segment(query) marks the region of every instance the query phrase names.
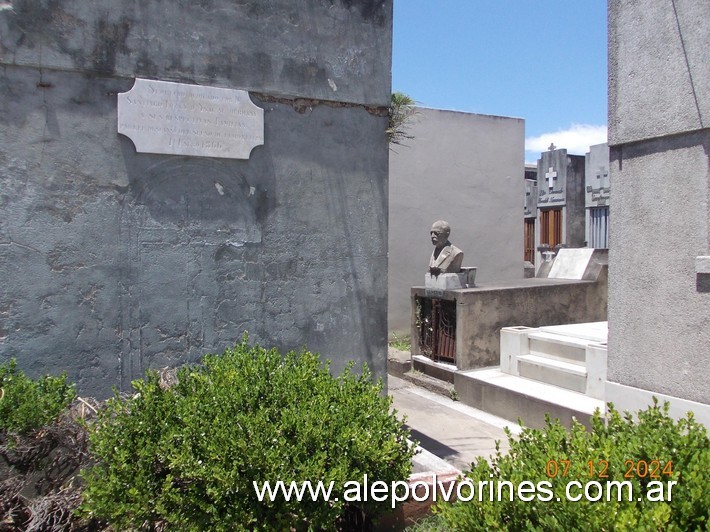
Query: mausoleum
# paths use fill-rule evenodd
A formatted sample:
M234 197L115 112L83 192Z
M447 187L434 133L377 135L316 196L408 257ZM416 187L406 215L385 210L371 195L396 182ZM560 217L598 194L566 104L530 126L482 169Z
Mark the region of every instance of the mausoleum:
M385 377L386 349L388 162L387 117L391 94L392 1L305 0L184 2L101 0L91 2L12 0L0 8L0 270L0 351L3 361L13 356L29 375L66 372L82 394L109 395L113 386L124 390L147 369L193 362L206 352L221 352L249 332L250 340L285 350L305 347L331 359L336 372L350 360L370 366L377 377Z

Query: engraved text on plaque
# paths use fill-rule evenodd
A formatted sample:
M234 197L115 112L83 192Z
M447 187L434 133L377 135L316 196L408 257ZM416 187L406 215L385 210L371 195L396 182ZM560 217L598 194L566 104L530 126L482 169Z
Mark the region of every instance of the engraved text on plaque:
M252 103L246 91L142 79L137 77L131 91L118 94L118 132L127 136L132 140L138 152L243 159L248 159L253 147L264 144L264 121L263 110Z

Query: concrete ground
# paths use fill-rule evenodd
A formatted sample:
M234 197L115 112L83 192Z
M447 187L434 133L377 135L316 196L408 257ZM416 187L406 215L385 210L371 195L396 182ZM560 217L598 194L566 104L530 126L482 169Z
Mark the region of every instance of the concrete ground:
M389 393L393 399L393 406L401 416L406 416L406 424L411 432L411 438L418 441L423 448L462 471L470 468L472 462L480 457L488 458L496 452L495 441L499 439L501 452L508 452L508 441L503 429L507 426L514 435L520 433L520 427L516 424L460 403L393 375L389 375L388 382Z

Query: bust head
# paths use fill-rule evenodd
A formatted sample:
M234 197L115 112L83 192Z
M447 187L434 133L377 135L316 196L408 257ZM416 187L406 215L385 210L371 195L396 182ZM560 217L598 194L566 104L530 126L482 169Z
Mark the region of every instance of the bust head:
M449 223L442 220L440 220L433 223L430 232L432 243L438 250L444 247L448 241L451 231Z

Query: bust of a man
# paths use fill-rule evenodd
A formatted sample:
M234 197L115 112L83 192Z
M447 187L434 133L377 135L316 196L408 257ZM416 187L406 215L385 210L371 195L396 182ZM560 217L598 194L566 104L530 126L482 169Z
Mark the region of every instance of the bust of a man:
M435 277L442 273L459 273L463 259L464 254L460 249L452 245L449 239L451 228L448 222L439 219L432 226L430 232L431 240L434 247L429 264L429 273Z

